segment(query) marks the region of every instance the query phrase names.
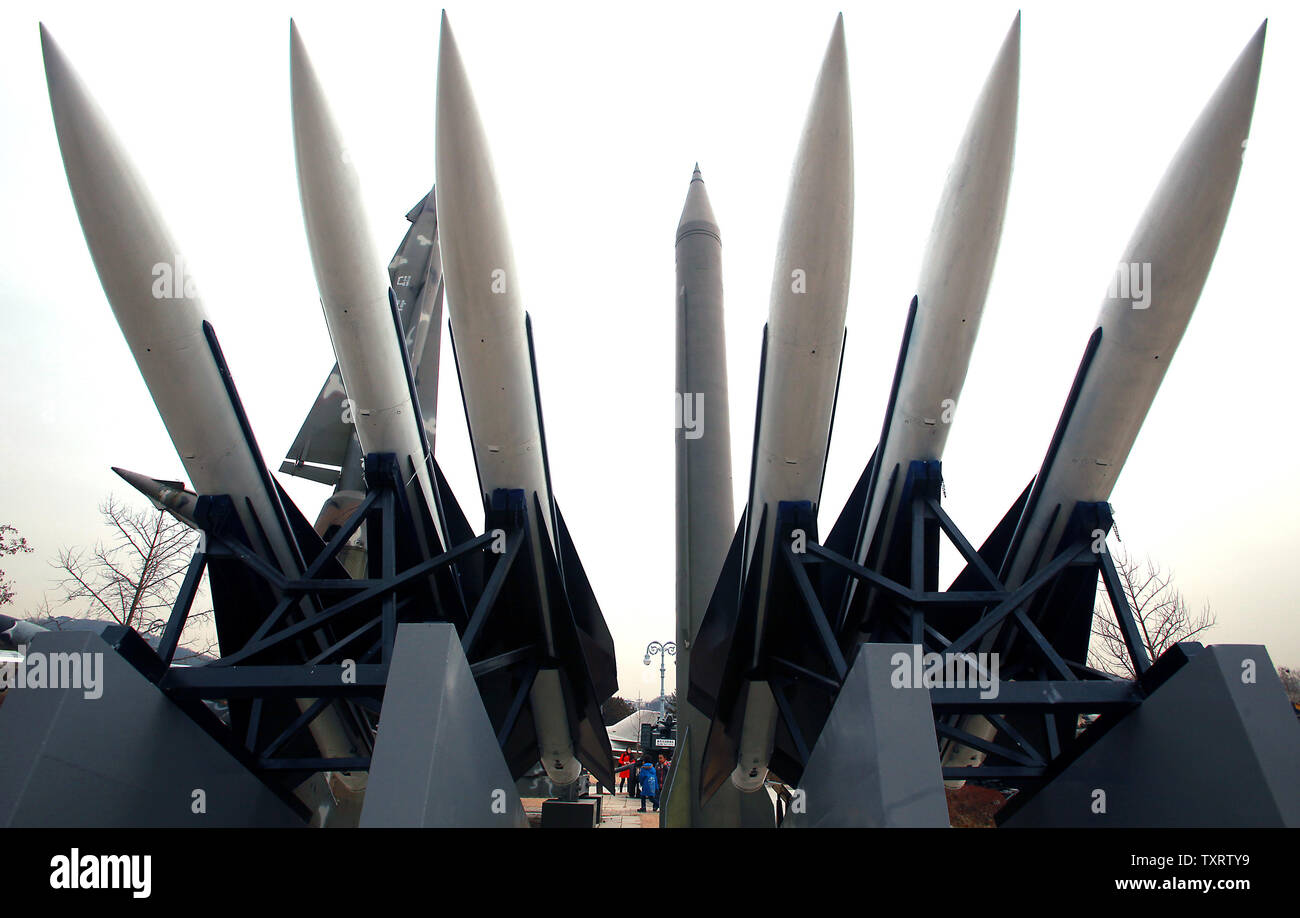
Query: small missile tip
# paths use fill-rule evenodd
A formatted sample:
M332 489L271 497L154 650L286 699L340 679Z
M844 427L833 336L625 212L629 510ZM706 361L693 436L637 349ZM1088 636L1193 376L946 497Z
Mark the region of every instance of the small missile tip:
M439 56L440 60L445 49L449 54L454 54L458 56L458 50L454 34L446 10L444 9L441 16L439 43Z
M38 24L43 57L45 58L47 64L52 54L58 54L58 47L53 38L52 34L45 24L42 22Z

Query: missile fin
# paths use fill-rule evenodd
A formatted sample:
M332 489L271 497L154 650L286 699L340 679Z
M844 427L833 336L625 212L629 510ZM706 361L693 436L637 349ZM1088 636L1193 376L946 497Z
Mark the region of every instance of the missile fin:
M1022 515L1008 545L998 573L1004 579L1008 574L1011 566L1022 547L1025 531L1035 512L1043 487L1047 481L1079 401L1088 372L1102 342L1103 328L1097 327L1090 337L1074 379L1068 396L1039 472L1027 497Z
M978 554L992 570L997 571L1010 545L1015 529L1023 513L1036 479L1032 478L1001 520L985 540L978 550ZM949 589L954 591L990 589L985 579L973 565L968 564L952 582Z
M739 752L738 740L732 734L732 724L739 725L743 723L745 700L748 696L749 681L745 680L738 688L738 699L732 720L725 722L715 718L711 723L705 744L700 769L700 796L702 804L707 802L728 780L735 767Z
M718 581L693 643L688 702L707 716L716 718L724 699L731 696L730 662L740 616L741 580L748 512L746 508L729 549Z
M475 534L436 459L432 459L436 488L442 508L444 522L447 528L448 549L474 539ZM464 594L468 596L481 595L486 577L480 556L476 553L461 559L456 566Z
M446 517L450 547L461 544L474 538L474 533L439 464L434 458L433 464L437 486Z
M593 685L601 702L614 695L618 688L614 642L585 572L557 502L555 510L559 555L565 591L576 625L585 638L584 649L588 652L587 659Z
M405 344L414 372L416 389L423 409L421 417L431 443L435 427L444 290L440 255L438 247L438 228L436 212L436 189L431 189L407 215L408 221L412 223L388 267L390 283L396 297L405 332Z
M549 518L554 522L556 510L552 485L542 407L533 334L530 315L526 311L524 315L527 344L540 442L541 455L546 489L550 501ZM547 515L541 515L538 520L548 519ZM563 574L563 559L560 558L561 572Z
M878 445L867 463L831 530L823 543L824 547L846 558L852 558L870 494L874 471L879 451ZM824 609L835 617L835 625L842 621L842 606L847 602L850 579L847 574L838 568L827 567L822 574L820 600Z
M300 511L279 482L274 482L276 491L286 514L292 533L308 564L314 563L327 546L315 529ZM316 579L350 579L350 576L337 559L333 559L316 574Z
M353 432L353 426L346 421L345 391L338 365L335 363L288 451L285 460L280 467L281 472L332 486L338 482L346 457L348 442Z
M841 348L839 361L827 433L825 455L830 455L830 447L833 436L834 421L838 404L838 397L842 376L844 357L847 341L847 327L841 339ZM823 463L821 477L819 482L816 506L820 507L826 467Z
M612 770L613 754L600 710L602 702L617 689L616 679L608 695L601 695L594 682L592 660L599 660L606 650L597 639L579 627L577 614L568 600L554 551L545 527L538 527L544 573L550 600L551 619L558 664L563 674L569 701L570 736L573 742L575 755L604 786L612 788L615 784ZM541 514L540 499L533 495L533 512ZM606 681L613 678L613 672L607 672Z
M469 437L471 453L475 464L476 480L482 483L482 475L471 424L471 417L465 397L465 391L464 376L461 370L458 352L455 339L454 327L449 326L449 339L452 348L453 362L456 368L458 387L461 394L462 408L465 414L467 431ZM490 500L490 494L482 493L481 497L485 511L489 508Z
M279 500L279 487L269 472L255 438L212 324L205 320L203 324L203 331L244 438L245 443L267 492L267 496L276 515L276 523L288 544L298 571L285 571L286 574L298 574L305 568L301 547L294 537L284 505ZM275 561L274 555L267 551L267 560ZM255 512L252 518L256 520Z

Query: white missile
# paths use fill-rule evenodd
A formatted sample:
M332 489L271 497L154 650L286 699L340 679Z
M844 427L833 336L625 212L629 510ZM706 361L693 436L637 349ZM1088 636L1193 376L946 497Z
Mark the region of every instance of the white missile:
M744 569L747 578L756 557L759 561L755 638L751 664L759 664L767 597L763 584L770 582L779 501L820 501L843 345L852 245L854 188L851 103L842 15L838 17L824 57L794 163L779 240L771 295L748 515ZM777 708L767 682L750 682L733 783L744 791L760 790L766 777L777 719ZM765 513L764 545L757 545L759 524Z
M303 563L284 508L220 363L202 302L184 266L184 258L159 215L147 189L98 108L43 24L40 30L52 112L72 196L93 262L112 310L190 480L198 494L230 496L252 550L290 576L301 574ZM335 711L327 709L308 726L322 753L333 758L356 754ZM332 805L324 799L309 801L325 812ZM246 630L250 623L240 622L235 632ZM299 699L303 710L314 700Z
M1033 573L1033 565L1049 562L1075 502L1107 501L1197 304L1218 247L1239 177L1254 108L1266 31L1265 21L1244 48L1178 149L1121 257L1096 322L1101 338L1052 460L1036 485L1003 571L1008 588L1014 589Z
M182 254L159 215L149 193L101 112L43 24L40 31L52 112L69 184L86 242L107 298L190 481L200 494L230 494L252 548L287 573L297 573L300 561L279 523L284 514L246 435L204 334L206 313Z
M1246 45L1179 147L1125 249L1101 307L1094 335L1100 334L1076 397L1066 406L1044 463L1034 483L1000 569L1007 589L1016 589L1053 558L1076 503L1107 501L1193 313L1217 250L1238 181L1254 108L1266 30L1265 21ZM944 766L967 767L983 761L983 753L955 742L945 748ZM958 726L988 740L997 732L986 719L972 715Z
M1018 101L1020 52L1020 17L1017 13L978 98L949 171L926 248L917 289L917 308L898 380L893 412L878 450L873 497L860 535L857 561L864 565L877 530L889 537L901 493L901 481L888 497L888 478L895 469L903 476L912 461L941 459L973 351L995 262L1004 220L1014 154Z
M444 12L441 26L436 101L436 201L447 302L469 429L478 472L481 495L486 500L496 489L521 489L527 494L529 538L534 560L543 558L543 526L550 544L559 545L543 448L542 430L521 290L487 141L453 32ZM544 669L535 681L530 696L543 766L553 783L571 784L580 774L559 679ZM535 574L547 654L556 655L555 627L543 567L538 560ZM540 503L541 520L533 508Z
M290 23L292 117L299 189L311 256L325 316L363 454L395 453L405 478L411 507L427 506L443 547L448 544L431 481L421 418L415 408L406 369L403 340L395 324L389 297L389 278L371 238L362 205L359 178L333 118L295 24ZM438 553L432 545L421 544L426 556ZM417 538L425 541L426 533L417 526Z

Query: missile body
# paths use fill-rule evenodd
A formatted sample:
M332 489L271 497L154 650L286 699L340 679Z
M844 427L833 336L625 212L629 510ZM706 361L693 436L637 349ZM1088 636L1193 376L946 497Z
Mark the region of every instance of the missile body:
M180 251L160 217L146 187L113 134L106 120L43 25L41 35L52 111L69 184L88 247L107 298L192 485L201 494L230 494L252 548L286 572L296 572L298 559L276 521L283 516L274 493L269 493L203 332L206 313Z
M894 411L880 446L872 498L859 541L858 562L866 565L876 531L889 537L901 494L901 485L887 496L887 480L895 469L904 476L912 461L941 459L974 347L995 262L1003 224L1013 162L1019 86L1020 19L1017 15L982 89L947 176L925 253L917 290L917 307L906 354L902 358ZM873 567L883 566L884 558L876 558Z
M728 389L727 384L720 234L698 165L693 176L676 234L677 336L676 397L681 400L680 419L676 432L677 549L678 669L684 679L689 670L689 648L716 584L734 530Z
M1218 247L1238 181L1257 90L1266 26L1262 24L1231 68L1176 153L1124 251L1095 325L1103 334L1053 460L1034 488L1039 491L1028 518L1023 520L1004 568L1008 588L1016 588L1035 571L1034 562L1048 563L1074 503L1108 500L1199 298Z
M745 579L758 578L754 645L746 650L754 667L759 663L776 534L775 522L779 501L809 501L816 507L820 497L834 409L843 343L851 260L854 188L851 107L842 16L837 21L820 70L794 163L776 258L766 335L765 354L749 500L743 570ZM750 682L732 782L744 791L760 790L766 777L777 721L777 706L766 681ZM766 517L765 529L757 523Z
M1123 254L1095 325L1100 337L1076 397L1063 414L1041 470L1035 480L1000 568L1007 589L1016 589L1055 556L1076 503L1107 501L1192 315L1209 272L1235 192L1254 107L1267 23L1263 24L1242 51L1176 152ZM943 753L945 766L971 766L983 761L983 753L951 741ZM983 717L967 717L960 728L988 740L997 732ZM1006 627L986 637L984 650L1011 632Z
M541 560L548 544L559 545L544 449L540 408L520 286L487 141L456 41L444 13L439 52L436 112L436 151L437 215L451 329L483 501L499 489L522 489L528 499L528 532L546 651L551 658L557 654L552 605ZM580 774L560 683L552 671L540 671L530 694L543 766L552 782L570 785Z
M184 261L142 181L93 100L44 26L40 27L52 112L69 184L86 241L107 298L192 485L200 495L229 495L251 549L291 577L304 569L283 504L223 376L217 353L207 340L205 310L192 281L183 270ZM308 726L322 753L335 758L356 753L335 711L327 709ZM217 620L218 634L246 635L257 620ZM299 699L299 708L306 709L314 700ZM321 800L317 810L330 808L329 800Z
M295 25L291 23L290 35L293 127L300 195L311 256L323 307L362 453L395 453L408 482L408 498L413 509L423 504L432 517L442 546L447 544L429 470L425 440L407 376L402 337L395 323L389 299L389 280L369 234L361 202L359 181ZM425 556L438 553L439 545L421 544ZM428 534L417 526L417 537L424 542Z
M726 360L720 232L697 164L676 232L676 390L678 421L674 432L676 455L677 595L677 685L688 686L694 642L724 563L734 531L733 483ZM769 801L739 794L734 787L724 786L704 805L699 799L697 781L675 783L673 793L690 795L690 827L762 826L771 824ZM710 719L681 695L678 704L679 723L690 730L690 775L699 775ZM666 813L674 806L665 800Z

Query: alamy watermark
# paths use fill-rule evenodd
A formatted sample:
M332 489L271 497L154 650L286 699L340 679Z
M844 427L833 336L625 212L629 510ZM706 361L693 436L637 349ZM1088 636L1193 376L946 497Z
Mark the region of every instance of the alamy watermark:
M1150 306L1152 281L1152 266L1150 262L1119 262L1108 288L1108 297L1112 299L1129 299L1133 309L1144 310Z
M134 898L148 898L151 894L151 855L105 855L81 854L78 848L73 847L68 855L57 855L51 859L50 887L54 889L130 889Z
M704 393L674 393L674 401L675 411L674 416L674 427L684 431L685 440L698 440L703 434L702 428L704 409Z
M82 690L86 700L96 700L103 696L103 652L55 653L29 652L22 661L0 664L0 689L32 689L45 688Z
M910 652L897 652L891 658L891 685L895 688L979 688L981 699L995 699L999 693L999 654L995 652L978 652L950 653L922 652L920 645L913 645Z

